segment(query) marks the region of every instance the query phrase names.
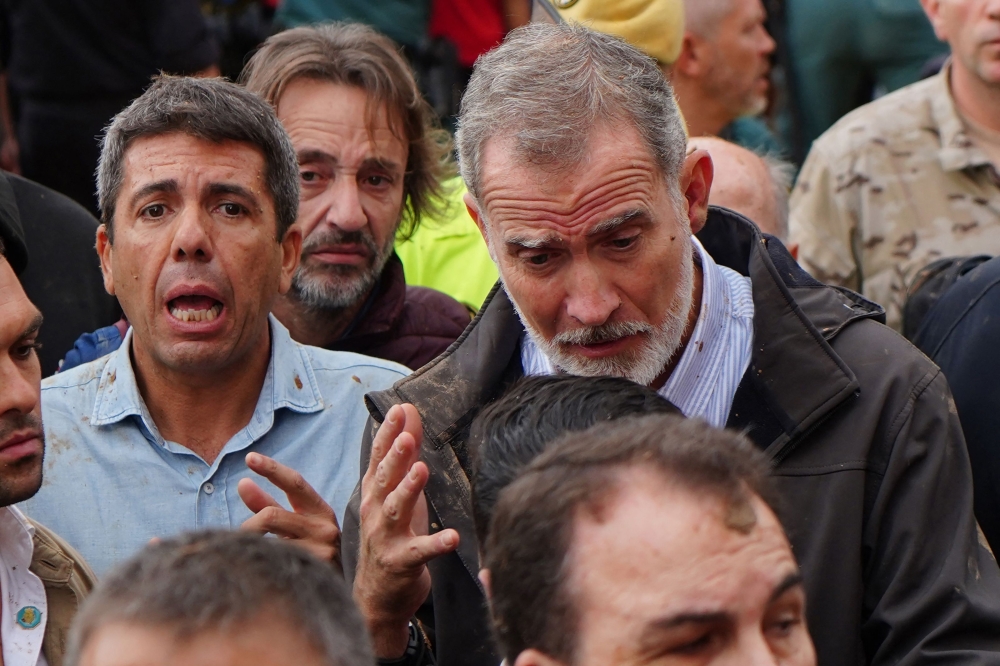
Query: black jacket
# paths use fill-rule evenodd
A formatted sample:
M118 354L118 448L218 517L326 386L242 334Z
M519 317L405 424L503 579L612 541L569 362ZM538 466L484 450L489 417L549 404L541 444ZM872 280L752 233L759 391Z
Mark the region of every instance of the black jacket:
M713 208L700 238L716 261L751 278L755 307L752 361L737 391L727 425L743 431L770 455L787 508L781 515L805 578L810 629L822 666L935 663L966 664L1000 663L1000 571L989 551L977 539L969 461L947 384L939 369L900 336L880 323L883 310L851 291L823 285L802 271L781 244L732 211ZM366 396L374 422L380 422L391 404L414 403L424 419L423 457L431 471L427 489L433 531L451 527L462 535L458 551L431 563L436 658L441 665L497 666L499 660L491 647L482 591L477 582L477 545L470 510L468 431L472 418L521 374L519 344L523 329L505 293L496 289L475 322L446 354L389 389ZM347 570L353 572L358 546L357 491L345 515L344 553ZM366 468L374 426L365 434L362 469Z

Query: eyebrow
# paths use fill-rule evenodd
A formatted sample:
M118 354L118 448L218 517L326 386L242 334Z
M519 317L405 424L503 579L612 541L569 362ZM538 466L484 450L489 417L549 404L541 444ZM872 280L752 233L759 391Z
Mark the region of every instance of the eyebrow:
M176 180L171 179L150 183L142 187L133 194L129 201L129 208L133 208L138 201L154 193L175 193L179 191L179 186Z
M591 237L607 233L615 230L629 223L637 218L645 216L645 211L636 209L625 212L621 215L615 217L604 221L594 226L586 235Z
M799 571L795 571L788 574L774 589L769 599L768 603L772 603L790 589L803 584L803 576Z
M229 183L211 183L208 187L209 194L214 196L226 194L242 197L252 202L256 207L260 208L258 198L250 190L240 185Z
M339 164L339 159L335 156L325 151L318 149L305 149L297 152L297 159L299 164L314 162L326 162L335 165ZM403 171L404 167L393 161L380 157L368 157L362 163L361 168L380 168L387 171L396 172Z
M30 324L19 334L18 339L23 339L37 333L42 325L43 321L43 315L39 312L36 313Z
M561 243L561 239L558 234L553 233L549 233L540 237L518 236L512 236L504 241L507 246L515 246L527 249L539 249L548 246Z

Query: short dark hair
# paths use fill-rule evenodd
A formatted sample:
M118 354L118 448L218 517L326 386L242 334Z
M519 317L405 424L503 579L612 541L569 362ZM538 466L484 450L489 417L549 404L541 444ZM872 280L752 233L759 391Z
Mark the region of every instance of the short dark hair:
M567 432L584 430L598 423L636 415L659 413L681 414L675 406L652 389L618 377L587 377L564 375L526 377L515 383L502 397L485 408L472 423L470 437L471 450L475 452L474 475L472 486L473 511L479 543L484 544L499 493L549 444Z
M353 603L349 588L333 568L296 546L274 539L244 532L212 531L183 535L146 546L140 553L114 569L85 601L70 631L66 664L77 666L87 643L102 626L119 622L158 626L173 630L181 640L208 630L238 630L242 623L253 620L262 610L277 610L292 627L299 629L330 666L371 666L374 662L364 622Z
M106 226L109 238L113 240L113 222L117 200L124 182L124 158L129 145L138 138L181 133L212 142L236 141L248 144L261 151L265 164L265 180L275 208L278 240L282 240L297 216L299 197L299 177L297 160L289 138L270 106L258 96L237 85L222 79L181 77L160 75L146 91L115 117L105 131L97 174L99 203L102 221Z
M513 483L501 492L485 546L484 566L490 570L492 588L491 609L498 641L509 664L524 650L532 647L564 663L574 663L578 615L571 590L567 588L569 550L572 544L575 515L606 505L621 488L625 471L640 469L660 475L667 481L698 493L716 496L726 504L726 525L744 532L751 530L757 519L749 502L752 494L760 497L773 508L776 502L766 457L741 435L709 426L702 421L670 415L648 415L599 424L584 432L566 434L540 454Z
M408 154L404 180L404 206L399 232L399 237L406 238L415 230L424 216L440 216L448 205L441 183L454 174L450 135L439 126L436 114L421 93L412 70L398 47L389 38L362 24L346 23L331 23L322 25L298 27L270 36L250 60L239 78L248 88L276 107L288 83L301 78L347 85L365 91L368 101L368 123L370 128L380 108L384 106L391 131L408 146Z

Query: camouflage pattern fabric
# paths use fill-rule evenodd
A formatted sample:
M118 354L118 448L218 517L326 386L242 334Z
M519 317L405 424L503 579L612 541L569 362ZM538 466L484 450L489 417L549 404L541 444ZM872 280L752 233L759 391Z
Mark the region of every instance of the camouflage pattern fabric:
M1000 175L983 152L970 139L949 92L949 65L931 79L907 86L848 114L814 142L791 196L790 243L799 245L799 262L820 281L852 288L886 307L888 324L899 331L907 284L920 268L941 257L980 254L1000 254Z

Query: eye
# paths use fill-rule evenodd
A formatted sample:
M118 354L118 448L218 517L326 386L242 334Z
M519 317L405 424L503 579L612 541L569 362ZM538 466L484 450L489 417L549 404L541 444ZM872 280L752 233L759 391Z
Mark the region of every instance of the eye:
M34 341L31 341L17 346L12 349L12 355L18 360L24 361L32 357L32 355L41 349L42 345Z
M303 182L316 182L319 178L319 174L315 172L311 171L303 171L299 174Z
M797 616L787 615L777 619L768 625L768 632L777 637L787 637L801 622L801 618Z
M164 205L160 204L153 204L142 209L142 215L151 218L159 218L165 215L166 209Z
M392 183L391 179L385 176L381 175L372 175L365 177L364 182L369 185L375 187L379 187L389 185Z
M527 260L530 264L537 266L541 266L547 263L550 258L550 254L538 254L530 256Z
M234 203L224 203L220 208L225 215L232 217L236 217L245 213L246 209L241 205Z
M611 241L612 245L617 249L626 249L630 247L635 243L639 236L631 236L633 237L621 238L615 239Z

